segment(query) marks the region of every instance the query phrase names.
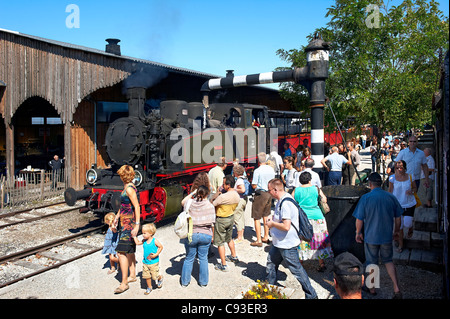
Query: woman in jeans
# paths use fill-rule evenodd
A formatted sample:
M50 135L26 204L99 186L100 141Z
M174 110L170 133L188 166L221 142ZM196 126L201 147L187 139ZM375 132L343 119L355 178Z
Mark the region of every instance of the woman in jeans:
M181 277L181 284L184 288L189 285L194 261L197 254L200 263L198 284L203 287L207 286L209 280L208 261L208 251L212 240L213 232L212 228L216 217L215 208L208 199L209 189L202 185L197 188L196 194L192 196L192 202L189 209L189 213L193 221L193 231L192 240L190 243L187 237L184 241L186 252L186 257L183 265Z

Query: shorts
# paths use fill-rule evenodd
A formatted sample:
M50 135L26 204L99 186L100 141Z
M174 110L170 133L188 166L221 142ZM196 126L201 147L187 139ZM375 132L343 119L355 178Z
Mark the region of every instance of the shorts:
M433 195L434 180L430 178L429 181L430 184L428 188L425 188L425 193L427 202L428 201L432 201L434 193ZM425 179L422 179L424 184Z
M415 206L411 206L413 207L403 209L404 211L401 217L401 229L414 227L413 226L413 221L415 209Z
M409 216L402 216L401 221L401 225L400 229L409 228L413 227L413 217Z
M254 219L258 220L271 214L271 211L272 197L269 192L261 191L260 190L259 195L255 193L253 202L252 206L252 210L251 217Z
M393 247L392 242L390 243L378 245L366 243L364 245L365 249L366 265L368 265L373 264L378 265L380 256L383 264L393 262Z
M142 274L142 278L145 279L150 279L150 278L156 281L160 276L159 262L152 264L143 264Z
M247 202L245 199L241 198L238 205L234 211L234 222L236 225L238 231L244 230L245 226L245 210Z
M219 246L221 246L231 241L232 240L232 236L234 221L234 215L230 215L232 216L224 217L216 217L216 221L214 229L214 245Z

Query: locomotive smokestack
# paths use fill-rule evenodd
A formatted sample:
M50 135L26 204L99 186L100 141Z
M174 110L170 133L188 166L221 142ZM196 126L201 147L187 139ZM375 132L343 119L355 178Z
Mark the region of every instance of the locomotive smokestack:
M108 53L114 54L120 56L121 56L121 52L120 45L117 44L120 42L120 39L109 38L105 40L109 43L106 46L105 51Z
M136 117L142 120L145 120L145 112L144 107L146 99L146 89L143 87L132 87L127 89L127 95L129 112L129 116L132 117Z

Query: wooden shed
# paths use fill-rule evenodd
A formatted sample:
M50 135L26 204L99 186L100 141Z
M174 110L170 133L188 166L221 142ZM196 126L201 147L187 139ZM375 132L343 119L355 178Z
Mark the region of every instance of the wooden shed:
M75 188L81 188L85 182L85 171L94 163L100 166L108 164L108 160L104 146L104 138L109 122L97 119L98 107L105 103L126 103L125 86L139 85L147 87L147 98L157 100L178 99L190 102L201 101L200 88L205 81L219 76L121 55L118 40L109 38L104 51L0 29L0 112L3 119L0 123L0 151L4 157L7 175L11 176L15 170L15 163L17 156L17 140L25 136L33 143L33 134L38 135L35 140L44 139L44 148L50 148L45 144L51 137L53 129L61 138L51 140L61 148L66 160L65 164L69 185ZM225 92L216 92L212 98L224 102L242 102L268 105L270 108L287 110L291 107L288 102L280 98L278 91L260 86L238 88ZM26 129L28 119L25 123L18 118L29 118L41 112L54 113L60 120L55 127L40 128L39 132ZM20 134L14 130L21 126Z

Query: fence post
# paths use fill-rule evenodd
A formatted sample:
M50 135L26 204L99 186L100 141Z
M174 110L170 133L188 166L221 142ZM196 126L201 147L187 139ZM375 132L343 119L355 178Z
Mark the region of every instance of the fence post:
M4 176L2 176L1 179L1 187L0 185L1 189L1 209L5 208L4 207L4 187L5 189L4 180Z
M41 178L40 183L40 193L41 191L40 200L42 201L44 197L44 184L45 176L45 172L42 168L40 171Z

